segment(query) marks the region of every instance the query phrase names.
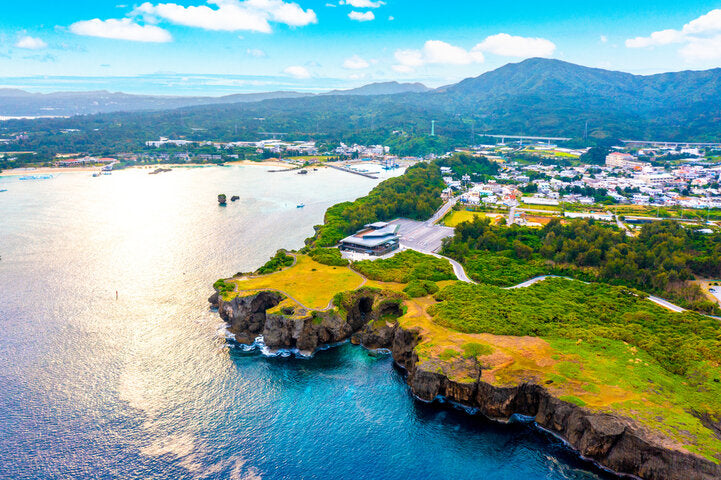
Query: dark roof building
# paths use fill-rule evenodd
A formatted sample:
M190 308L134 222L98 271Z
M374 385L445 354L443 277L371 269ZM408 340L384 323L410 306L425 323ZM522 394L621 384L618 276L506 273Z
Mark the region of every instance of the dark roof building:
M383 255L396 249L399 247L398 225L390 225L384 222L378 222L366 225L364 229L351 236L345 238L341 241L339 246L340 250L348 250L373 255Z

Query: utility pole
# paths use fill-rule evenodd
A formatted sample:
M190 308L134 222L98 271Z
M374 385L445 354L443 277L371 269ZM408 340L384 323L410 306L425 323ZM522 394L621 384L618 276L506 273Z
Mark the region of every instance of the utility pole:
M432 120L432 123L431 136L435 136L435 120Z
M588 121L587 119L585 123L584 136L584 141L586 145L588 142Z

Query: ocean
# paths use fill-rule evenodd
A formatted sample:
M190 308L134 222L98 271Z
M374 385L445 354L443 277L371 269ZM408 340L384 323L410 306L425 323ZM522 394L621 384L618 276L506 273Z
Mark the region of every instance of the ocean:
M63 173L50 180L19 181L17 177L0 177L0 226L0 479L454 479L512 480L609 478L569 450L562 442L524 422L499 425L445 404L426 404L414 399L390 357L347 344L318 353L311 359L265 357L258 352L245 352L226 341L222 322L206 301L217 278L255 269L279 248L300 248L330 205L366 194L379 181L332 170L311 171L308 175L269 172L262 165L179 169L153 176L137 168L94 178L88 173ZM241 197L221 208L215 197L220 193Z

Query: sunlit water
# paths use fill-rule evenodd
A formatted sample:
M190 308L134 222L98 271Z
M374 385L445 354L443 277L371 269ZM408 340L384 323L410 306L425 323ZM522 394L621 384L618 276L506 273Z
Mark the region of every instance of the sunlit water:
M377 181L337 171L315 171L306 176L289 173L268 173L264 167L215 167L149 175L146 171L125 171L94 179L88 174L63 174L49 181L0 178L0 226L0 478L260 479L336 478L341 479L596 479L600 478L556 440L523 424L497 425L447 407L414 401L389 356L375 356L350 344L320 353L313 359L267 358L228 347L221 331L222 324L206 302L215 278L257 267L278 248L299 248L330 204L364 195ZM224 208L217 206L217 193L241 196Z

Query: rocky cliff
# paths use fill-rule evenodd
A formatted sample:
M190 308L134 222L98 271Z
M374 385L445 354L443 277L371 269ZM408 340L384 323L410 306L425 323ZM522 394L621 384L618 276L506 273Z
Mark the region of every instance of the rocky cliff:
M476 409L489 418L505 421L515 414L532 417L538 425L562 438L583 456L619 474L650 480L721 480L721 467L701 457L666 446L663 437L648 430L630 418L592 411L553 397L543 386L529 383L508 387L497 387L481 380L481 367L475 359L456 359L467 374L461 382L446 373L449 361L419 359L414 349L422 339L419 331L401 328L396 320L402 313L402 302L398 294L370 289L362 289L343 295L340 305L328 312L286 311L279 314L267 313L285 298L280 294L272 291L259 292L226 302L216 294L209 299L229 325L229 329L240 343L251 343L259 335L263 335L266 345L271 348L296 348L305 353L311 353L321 346L346 340L373 349L389 349L395 362L407 371L407 383L418 398L429 402L439 397Z

